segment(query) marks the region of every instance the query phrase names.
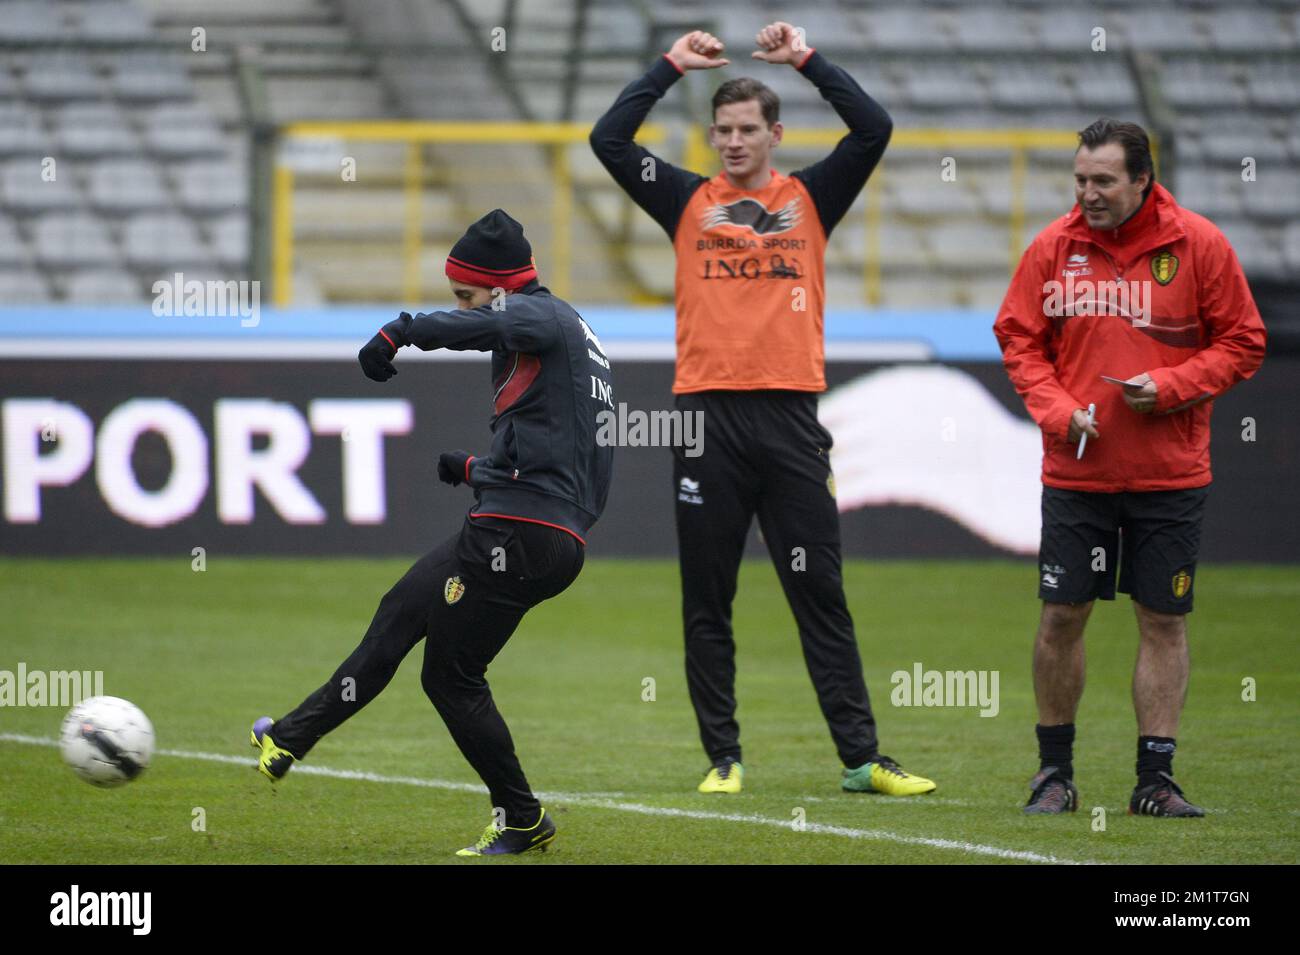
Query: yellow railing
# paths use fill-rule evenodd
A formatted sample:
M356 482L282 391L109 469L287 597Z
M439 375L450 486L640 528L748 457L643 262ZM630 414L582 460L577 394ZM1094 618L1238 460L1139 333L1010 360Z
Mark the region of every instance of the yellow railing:
M550 187L550 248L546 268L549 284L561 295L568 295L573 272L572 223L574 212L574 187L568 150L579 145L584 150L591 126L584 123L505 123L396 121L310 121L290 124L281 129L281 144L303 140L406 144L400 175L404 212L401 234L402 297L411 303L419 299L424 224L421 213L422 192L429 174L424 149L425 145L508 144L538 146L546 150ZM1014 268L1026 241L1025 186L1029 150L1072 151L1077 143L1076 133L1062 130L969 130L911 129L894 131L888 157L910 149L1005 151L1009 156L1011 207L1007 210L1009 259ZM272 180L271 268L274 302L285 306L293 301L295 171L277 155ZM880 252L883 223L881 183L889 174L886 160L868 182L864 216L863 296L869 305L881 302L882 277ZM683 166L709 175L717 171L717 155L708 145L703 129L692 127L685 136L680 161ZM787 130L783 141L788 147L830 150L844 135L843 128ZM661 126L643 126L637 140L647 144L662 144L667 137Z
M332 140L405 143L407 147L402 175L405 212L403 227L403 299L415 302L419 296L419 260L422 246L421 193L427 172L421 147L427 144L536 145L547 149L553 188L550 210L551 260L548 265L549 282L560 296L568 295L573 266L572 247L573 185L567 148L580 144L585 149L591 126L577 123L497 123L397 121L305 121L287 125L280 130L280 141L321 139ZM294 233L293 196L295 173L277 156L272 182L273 217L271 255L274 302L282 307L293 300ZM647 143L661 143L665 137L662 128L650 124L641 129L637 140Z

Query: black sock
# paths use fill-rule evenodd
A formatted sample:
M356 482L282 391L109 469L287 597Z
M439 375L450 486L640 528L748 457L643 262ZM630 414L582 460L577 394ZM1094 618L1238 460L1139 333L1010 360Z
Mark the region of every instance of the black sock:
M539 823L541 816L541 806L532 807L521 809L507 809L504 815L504 827L515 829L531 829Z
M1172 762L1176 747L1175 738L1152 736L1139 736L1138 743L1136 767L1139 787L1157 784L1163 781L1158 774L1162 772L1172 775Z
M1052 766L1058 767L1061 776L1071 780L1073 776L1072 757L1072 748L1075 737L1075 725L1070 723L1052 726L1036 725L1036 732L1039 744L1040 770Z

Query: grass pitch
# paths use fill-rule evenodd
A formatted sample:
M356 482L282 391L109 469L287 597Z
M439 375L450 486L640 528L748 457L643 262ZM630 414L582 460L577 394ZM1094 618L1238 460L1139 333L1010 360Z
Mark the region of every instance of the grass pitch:
M1030 646L1038 608L1032 564L1010 562L849 562L845 578L885 752L939 784L937 794L906 800L839 792L837 760L805 671L793 623L770 565L746 563L735 610L746 792L738 796L702 796L693 791L706 768L684 682L676 563L595 558L568 592L531 612L488 674L526 771L561 828L553 851L485 864L636 863L969 863L973 862L1292 863L1298 855L1296 727L1300 725L1300 577L1293 566L1202 566L1192 627L1192 681L1175 766L1190 798L1211 811L1202 821L1128 818L1136 733L1129 692L1137 635L1128 599L1097 606L1088 633L1089 670L1075 749L1081 811L1062 818L1026 818L1019 813L1036 760ZM104 691L137 702L155 723L160 751L142 778L119 790L97 790L74 778L53 746L64 708L0 707L0 859L13 863L484 863L450 855L476 838L490 817L489 802L419 687L419 646L381 697L326 739L275 788L254 772L247 728L259 714L282 715L323 680L358 642L382 593L407 567L406 561L209 558L206 572L192 572L188 555L178 560L0 560L0 670L104 670ZM919 662L928 670L999 670L999 713L984 719L975 707L894 707L889 676ZM1245 679L1255 683L1256 701L1242 701Z

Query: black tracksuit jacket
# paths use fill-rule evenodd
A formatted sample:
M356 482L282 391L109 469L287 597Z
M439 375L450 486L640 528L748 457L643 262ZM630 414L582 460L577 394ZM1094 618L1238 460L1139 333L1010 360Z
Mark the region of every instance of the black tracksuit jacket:
M492 351L493 410L491 452L470 459L467 483L475 490L476 502L470 515L507 517L557 526L581 539L604 510L611 479L613 447L597 444L598 412L614 409L609 363L595 334L572 307L535 281L499 300L502 306L415 314L407 336L417 348Z

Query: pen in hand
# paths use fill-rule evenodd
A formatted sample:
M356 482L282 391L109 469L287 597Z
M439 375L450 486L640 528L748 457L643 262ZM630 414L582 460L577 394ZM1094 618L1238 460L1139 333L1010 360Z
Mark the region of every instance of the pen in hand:
M1081 459L1085 449L1088 436L1088 432L1084 429L1081 434L1076 456L1076 460ZM1096 407L1095 403L1090 403L1087 410L1087 425L1091 427L1094 423L1094 419Z

